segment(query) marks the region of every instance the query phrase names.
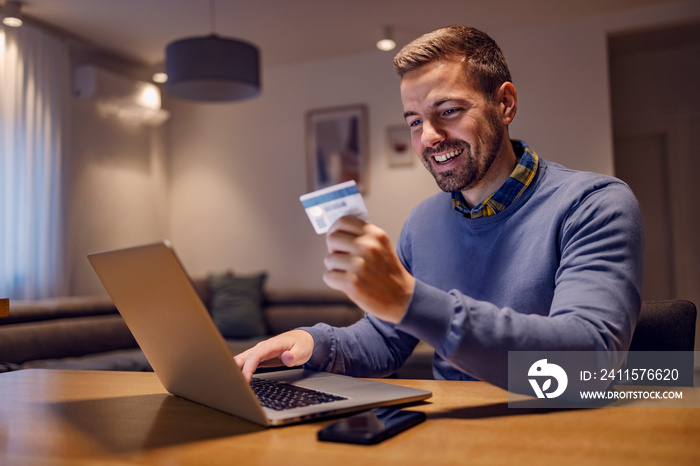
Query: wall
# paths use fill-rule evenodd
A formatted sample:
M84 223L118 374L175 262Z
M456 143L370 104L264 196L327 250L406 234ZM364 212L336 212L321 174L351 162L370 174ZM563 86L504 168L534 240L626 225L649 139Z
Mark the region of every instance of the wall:
M180 101L172 106L174 116L170 128L172 167L172 239L187 266L196 274L219 271L229 268L242 273L263 269L270 271L270 286L277 288L319 288L325 245L324 238L315 235L297 198L306 191L304 118L306 110L360 103L368 105L370 154L368 186L366 200L372 218L395 238L410 208L430 193L438 191L419 163L403 169L389 169L384 154L384 132L387 125L403 123L401 105L389 55L374 54L347 59L265 70L263 95L255 101L232 104L193 104Z
M198 275L230 269L241 274L266 269L270 274L269 287L278 289L299 288L307 289L324 288L321 278L325 249L324 238L314 235L297 198L306 191L305 166L304 114L310 109L362 103L369 108L370 146L369 188L365 198L374 222L387 230L394 241L410 208L438 190L419 162L408 168L389 168L385 156L385 129L390 125L403 123L397 80L391 68L391 54L375 53L342 59L265 69L263 96L253 101L231 104L197 104L172 100L168 139L171 162L171 239L191 273ZM511 137L525 139L541 156L573 168L612 174L613 164L606 39L609 31L684 19L689 15L698 16L697 8L689 5L640 10L636 13L585 19L531 29L488 31L502 47L510 64L519 96L519 113L511 128Z
M63 160L67 174L65 188L67 218L68 276L70 295L100 294L105 292L86 258L89 253L156 241L168 236L170 220L166 148L164 127L152 128L114 117L100 115L94 97L87 99L72 98L72 127L70 135L70 149ZM73 49L72 64L91 63L132 78L142 78L131 64L122 62L81 49Z

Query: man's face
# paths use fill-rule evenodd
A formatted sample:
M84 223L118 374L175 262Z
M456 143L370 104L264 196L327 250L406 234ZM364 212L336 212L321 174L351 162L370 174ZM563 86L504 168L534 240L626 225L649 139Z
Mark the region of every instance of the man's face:
M450 192L468 190L476 186L484 177L499 153L503 142L505 126L498 113L496 104L488 99L469 82L462 61L457 59L427 64L404 75L401 81L401 94L406 122L410 129L413 148L443 191Z

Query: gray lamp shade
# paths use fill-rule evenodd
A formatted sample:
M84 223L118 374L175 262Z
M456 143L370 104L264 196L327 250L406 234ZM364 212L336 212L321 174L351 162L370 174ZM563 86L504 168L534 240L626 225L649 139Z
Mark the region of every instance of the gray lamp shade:
M242 100L256 97L260 92L259 50L254 45L241 41L210 35L211 36L185 38L170 43L166 48L165 66L168 77L165 89L174 96L190 100L207 101L223 101Z

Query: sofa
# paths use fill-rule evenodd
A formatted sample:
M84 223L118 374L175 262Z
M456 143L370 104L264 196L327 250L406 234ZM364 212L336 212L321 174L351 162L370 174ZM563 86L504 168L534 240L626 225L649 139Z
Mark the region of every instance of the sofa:
M96 370L151 371L151 367L111 300L106 296L75 296L26 301L10 301L8 316L0 317L0 372L31 368ZM192 280L195 288L227 342L233 354L243 351L261 340L297 327L323 322L336 326L347 326L362 318L363 312L344 296L331 290L300 292L266 291L264 287L265 274L239 277L226 273ZM432 348L422 342L402 369L392 376L403 378L432 378ZM241 321L226 314L232 307L248 315Z

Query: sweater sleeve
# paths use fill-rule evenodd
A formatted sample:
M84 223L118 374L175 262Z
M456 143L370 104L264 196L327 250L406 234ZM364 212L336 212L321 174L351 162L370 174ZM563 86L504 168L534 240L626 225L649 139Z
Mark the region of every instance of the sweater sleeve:
M418 339L396 329L394 325L367 314L364 318L352 325L340 328L321 323L301 329L310 333L314 340L314 350L311 358L304 367L310 369L344 374L356 377L385 377L397 371L403 364L418 343Z
M411 302L398 329L425 341L434 347L443 364L436 367L437 374L445 378L457 378L459 372L507 389L508 351L606 351L611 359L609 363L618 366L622 363L622 352L628 349L641 304L641 274L644 243L641 214L636 200L627 187L620 183L611 188L614 194L612 198L601 190L594 191L572 206L562 224L558 247L560 258L556 271L554 294L550 308L526 313L518 312L517 306L500 308L492 303L474 299L456 290L445 291L417 280ZM399 247L399 252L410 271L410 248Z

